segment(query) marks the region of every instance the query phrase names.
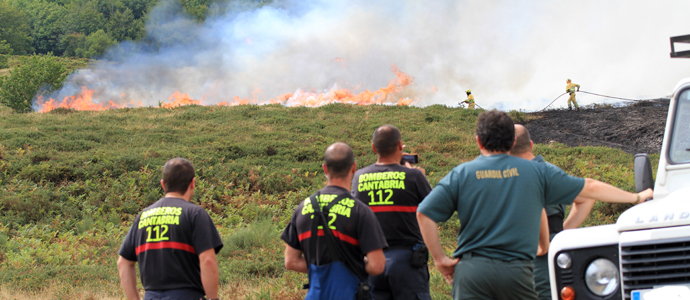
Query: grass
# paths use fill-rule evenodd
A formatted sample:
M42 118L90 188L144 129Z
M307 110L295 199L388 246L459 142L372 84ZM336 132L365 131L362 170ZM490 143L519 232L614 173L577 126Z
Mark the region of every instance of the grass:
M326 182L320 168L325 147L336 141L346 141L354 150L358 167L366 166L376 161L370 145L372 131L381 124L394 124L401 129L408 151L420 154L421 166L425 168L432 187L452 168L479 155L474 139L474 128L478 111L436 105L423 108L388 106L357 106L334 104L318 108L286 107L277 105L222 107L187 106L171 109L150 108L122 109L99 112L60 111L53 113L15 114L0 107L0 222L0 297L68 299L119 299L123 297L115 265L120 244L136 214L163 195L159 183L163 162L180 155L191 160L197 171L197 190L193 201L208 210L226 244L219 256L221 297L243 299L302 299L305 293L301 288L307 276L285 271L283 265L284 244L278 238L298 203ZM536 152L571 174L596 178L628 190L633 190L632 156L619 150L600 147L569 147L556 143L536 146ZM587 225L612 223L627 205L597 205ZM459 222L455 219L441 225L441 238L448 254L454 249ZM431 279L433 299L446 299L451 289L432 266ZM510 112L516 118L528 119L532 116L521 112Z

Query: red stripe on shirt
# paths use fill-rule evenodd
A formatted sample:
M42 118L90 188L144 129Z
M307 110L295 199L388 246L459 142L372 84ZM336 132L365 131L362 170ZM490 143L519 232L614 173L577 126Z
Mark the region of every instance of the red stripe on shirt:
M339 232L336 230L331 230L334 236L342 241L349 243L353 245L358 246L359 244L358 240ZM300 242L305 239L310 238L311 238L311 231L308 231L298 235L298 238ZM320 228L317 233L318 236L324 236L324 231Z
M138 255L142 252L149 250L166 249L176 249L186 251L196 255L195 249L191 245L183 243L175 242L155 242L153 243L148 243L138 246L135 250L136 255Z
M400 206L390 205L387 205L383 206L370 206L370 208L374 213L381 212L416 212L417 210L417 206Z

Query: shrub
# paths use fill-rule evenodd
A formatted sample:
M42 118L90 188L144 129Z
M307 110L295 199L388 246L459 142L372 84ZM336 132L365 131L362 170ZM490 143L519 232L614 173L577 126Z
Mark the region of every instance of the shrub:
M0 103L9 107L18 112L23 113L31 111L32 100L41 88L41 96L60 87L68 75L65 65L57 60L51 53L47 55L34 55L27 58L21 58L20 65L11 71L9 76L0 79Z

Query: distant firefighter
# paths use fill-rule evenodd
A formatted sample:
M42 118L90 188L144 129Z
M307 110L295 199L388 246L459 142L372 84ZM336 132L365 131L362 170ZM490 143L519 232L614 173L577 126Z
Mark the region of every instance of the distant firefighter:
M574 104L575 108L579 111L579 107L575 98L575 96L576 88L578 92L579 91L580 85L571 82L571 79L567 79L566 92L568 92L570 96L568 100L568 104L569 110L572 110L571 101L573 105Z
M467 96L467 99L460 103L467 103L469 109L474 109L475 107L475 101L473 95L471 94L471 90L467 90L466 92Z

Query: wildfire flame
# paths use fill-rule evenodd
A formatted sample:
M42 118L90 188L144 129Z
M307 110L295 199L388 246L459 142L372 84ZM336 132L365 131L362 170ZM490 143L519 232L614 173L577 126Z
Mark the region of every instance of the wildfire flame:
M263 92L257 88L253 93L251 99L236 96L228 101L221 101L216 105L228 106L269 103L267 104L282 104L288 106L302 106L315 107L333 103L346 103L360 105L380 104L403 105L410 105L417 99L411 99L407 97L395 96L412 84L414 78L398 70L394 64L392 70L397 77L386 86L374 91L366 90L362 92L356 93L346 88L340 88L337 84L329 90L322 92L309 92L298 90L293 93L287 93L267 101L259 101L259 95ZM65 108L79 110L102 110L127 107L142 107L142 102L131 101L127 104L119 104L112 100L99 103L94 102L95 91L84 86L80 93L66 97L61 101L51 98L47 101L42 97L38 97L36 101L39 112L47 112L57 108ZM159 103L161 108L172 108L187 105L204 105L205 96L198 100L191 98L188 94L176 91L169 97L168 101ZM125 94L121 94L122 98L120 102L125 102Z

